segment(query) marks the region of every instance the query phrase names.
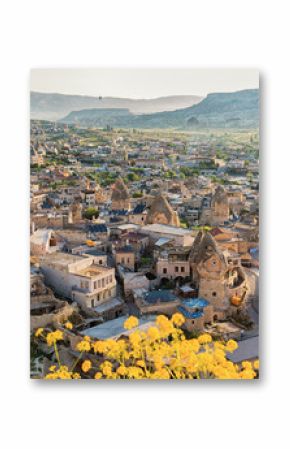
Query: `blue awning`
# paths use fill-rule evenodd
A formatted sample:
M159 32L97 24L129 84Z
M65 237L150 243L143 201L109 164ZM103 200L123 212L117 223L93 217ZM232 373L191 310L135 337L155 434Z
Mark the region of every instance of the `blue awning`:
M177 308L180 313L184 316L189 319L193 319L198 318L204 315L204 312L201 310L200 310L193 312L188 311L185 307L182 306L178 306Z
M205 307L209 305L209 301L203 298L189 298L182 301L182 304L188 308L201 308Z

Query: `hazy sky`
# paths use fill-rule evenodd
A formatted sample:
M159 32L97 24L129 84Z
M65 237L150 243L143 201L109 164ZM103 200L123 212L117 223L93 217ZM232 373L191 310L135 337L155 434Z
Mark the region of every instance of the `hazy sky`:
M251 88L257 88L259 84L259 75L256 69L169 69L156 69L100 68L92 69L32 69L31 74L31 90L35 91L98 96L107 96L137 98L152 98L173 95L205 95L212 92L229 92Z

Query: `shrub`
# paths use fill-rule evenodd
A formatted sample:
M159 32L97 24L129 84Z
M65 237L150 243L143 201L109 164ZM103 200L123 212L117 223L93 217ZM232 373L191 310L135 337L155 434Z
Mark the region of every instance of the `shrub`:
M36 338L42 339L49 346L54 346L57 363L50 366L49 372L44 379L78 379L82 378L107 379L208 379L212 378L223 379L252 379L256 377L259 368L257 360L254 364L244 361L240 367L227 359L226 354L236 350L238 346L234 340L230 340L226 343L218 341L214 343L210 334L203 334L197 337L186 339L185 335L181 328L184 322L184 316L176 312L170 319L163 315L158 315L154 324L145 330L138 329L138 318L131 316L124 323L124 327L128 333L126 338L121 338L117 341L112 339L100 341L91 341L90 337L86 336L77 344L76 348L79 354L72 368L62 364L59 356L58 347L59 342L65 337L61 330L45 333L44 329L38 329L35 334Z

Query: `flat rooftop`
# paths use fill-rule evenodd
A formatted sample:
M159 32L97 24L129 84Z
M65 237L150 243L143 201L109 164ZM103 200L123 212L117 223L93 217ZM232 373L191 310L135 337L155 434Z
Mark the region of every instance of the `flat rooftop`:
M104 267L99 265L93 264L92 265L84 269L80 270L72 271L72 273L82 276L93 278L107 271L112 270L112 268Z
M69 253L61 252L55 252L55 253L48 255L44 257L44 261L50 263L54 264L58 266L65 267L73 263L78 262L84 259L84 257L76 255L73 255Z
M110 338L116 339L123 335L128 335L132 332L136 330L136 327L130 331L124 330L124 322L129 316L124 316L108 321L89 329L84 330L81 335L87 335L93 338L97 339L102 340ZM152 325L155 325L155 316L149 315L139 319L139 325L137 329L142 330Z
M99 313L103 313L108 311L113 308L120 306L121 306L125 303L124 302L122 299L118 298L114 298L110 300L103 303L98 306L95 307L94 310L95 311Z
M39 229L33 233L30 237L30 242L33 244L39 245L46 244L46 243L50 236L51 232L49 229Z
M250 360L255 359L259 357L259 337L257 336L255 337L249 338L244 340L238 341L238 345L239 347L234 352L227 355L227 358L233 362L234 363L239 363L245 360Z
M179 236L183 236L192 235L192 231L187 229L166 225L160 224L149 224L151 225L146 225L142 228L142 232L144 233L149 232L168 234Z

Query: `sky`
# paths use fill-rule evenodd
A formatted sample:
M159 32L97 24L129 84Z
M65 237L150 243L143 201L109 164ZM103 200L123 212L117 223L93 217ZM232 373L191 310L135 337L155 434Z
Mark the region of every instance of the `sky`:
M209 93L216 92L230 92L252 88L259 88L259 72L254 69L219 69L213 68L203 69L181 68L158 68L154 69L142 68L98 68L60 69L31 69L30 86L32 91L95 96L108 96L126 98L153 98L174 95L192 95L205 96Z

